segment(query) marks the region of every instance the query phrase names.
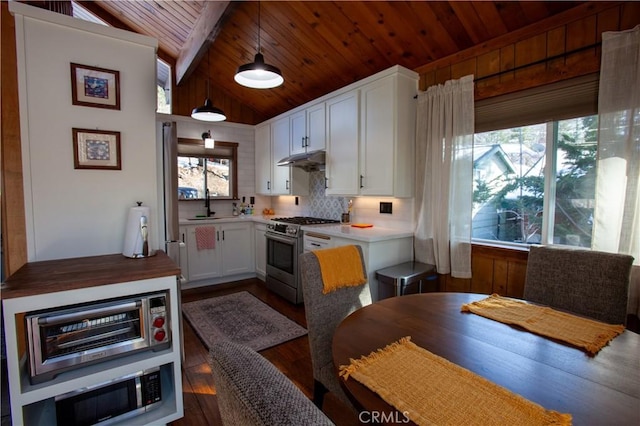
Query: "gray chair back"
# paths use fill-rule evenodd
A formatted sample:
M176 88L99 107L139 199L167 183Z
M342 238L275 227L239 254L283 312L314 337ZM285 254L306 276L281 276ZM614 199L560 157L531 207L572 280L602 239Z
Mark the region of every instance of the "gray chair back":
M307 326L314 380L321 384L344 402L352 405L342 389L332 361L332 341L335 330L341 321L354 311L364 306L371 304L372 300L368 281L364 285L349 287L343 287L323 295L323 283L319 260L312 252L301 254L299 260ZM356 245L365 276L367 276L363 255L362 248ZM317 388L314 392L314 399L318 406L322 406L322 398L319 399Z
M228 341L219 341L211 347L209 360L216 390L218 404L223 424L233 426L240 425L244 426L259 425L269 426L278 425L331 425L335 424L280 371L270 362L252 349L240 344Z
M579 249L573 249L542 246L531 246L529 251L524 291L524 299L581 315L612 324L626 324L628 293L630 274L633 257L628 255L609 253Z

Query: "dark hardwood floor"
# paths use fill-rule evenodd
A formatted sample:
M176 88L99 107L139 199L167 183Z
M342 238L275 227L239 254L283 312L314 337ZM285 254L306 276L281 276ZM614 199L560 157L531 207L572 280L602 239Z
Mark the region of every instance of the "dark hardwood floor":
M221 424L215 392L215 388L207 361L208 352L187 321L183 321L183 330L185 354L183 369L184 417L170 424L174 426L204 426ZM275 365L311 399L313 386L312 368L307 335L259 352ZM232 283L182 291L182 303L242 291L247 291L297 323L306 327L304 307L293 305L277 295L267 290L264 283L256 278ZM334 423L346 426L360 424L356 416L331 394L326 395L323 410Z

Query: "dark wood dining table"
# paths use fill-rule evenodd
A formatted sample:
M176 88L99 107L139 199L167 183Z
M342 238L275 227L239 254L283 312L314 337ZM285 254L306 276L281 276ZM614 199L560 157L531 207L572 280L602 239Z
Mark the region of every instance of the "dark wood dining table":
M337 368L387 345L405 336L410 336L413 343L477 374L548 409L571 414L574 425L640 425L640 335L625 330L594 356L590 356L582 349L471 313L460 311L463 304L486 298L488 295L465 293L423 293L385 299L357 310L342 321L333 337L333 361ZM376 394L353 378L342 382L346 391L356 406L368 413L385 413L381 418L402 419L401 414Z

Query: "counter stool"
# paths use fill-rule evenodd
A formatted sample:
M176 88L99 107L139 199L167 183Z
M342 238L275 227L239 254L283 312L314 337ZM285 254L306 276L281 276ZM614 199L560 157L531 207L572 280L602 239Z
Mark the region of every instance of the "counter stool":
M378 281L378 300L395 296L401 296L407 294L419 293L431 291L438 291L438 276L434 265L413 261L409 261L400 264L385 268L376 271L376 277Z

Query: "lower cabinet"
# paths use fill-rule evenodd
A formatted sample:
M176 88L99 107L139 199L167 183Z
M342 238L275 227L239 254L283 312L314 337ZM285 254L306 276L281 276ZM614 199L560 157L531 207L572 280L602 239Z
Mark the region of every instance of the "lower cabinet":
M361 246L363 252L368 280L373 301L378 301L378 288L379 284L376 278L376 271L380 269L399 264L404 262L413 260L413 237L397 238L372 242L365 242L352 239L337 237L331 237L332 246L335 247L352 244Z
M199 282L203 284L217 283L215 280L232 276L254 275L255 271L255 252L253 234L253 222L226 222L213 225L206 224L181 226L180 231L186 247L186 255L181 257L181 265L184 277L189 281L188 285ZM198 248L197 228L214 228L213 239L213 244L204 244L205 247ZM201 281L210 280L205 283Z

